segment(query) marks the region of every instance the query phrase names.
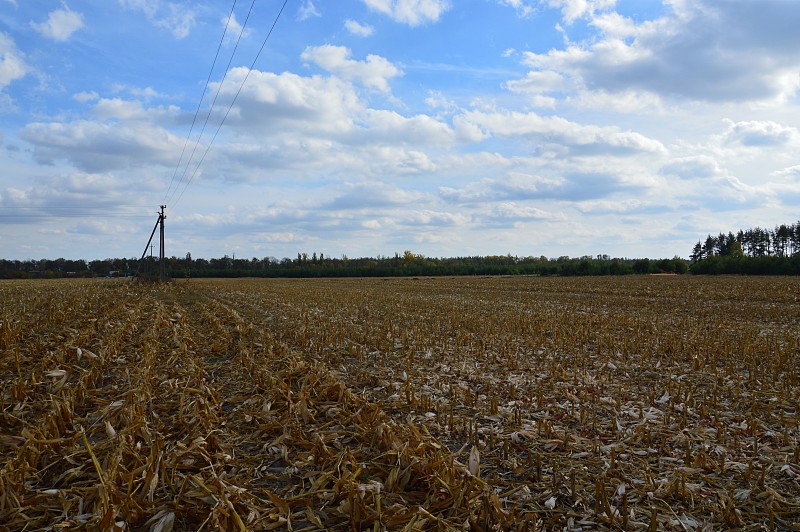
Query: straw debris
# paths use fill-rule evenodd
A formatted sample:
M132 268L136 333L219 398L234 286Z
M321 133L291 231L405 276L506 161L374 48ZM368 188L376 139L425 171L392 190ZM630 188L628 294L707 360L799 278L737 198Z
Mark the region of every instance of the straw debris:
M800 443L798 439L800 320L797 279L644 277L620 279L507 278L406 280L195 280L163 286L89 280L10 282L0 286L0 375L2 384L0 440L0 520L8 530L79 528L164 532L188 529L260 530L595 529L800 529Z

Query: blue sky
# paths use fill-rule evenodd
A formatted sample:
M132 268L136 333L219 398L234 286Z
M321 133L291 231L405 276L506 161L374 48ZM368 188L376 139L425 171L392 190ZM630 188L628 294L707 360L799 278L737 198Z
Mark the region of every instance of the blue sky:
M0 1L0 235L3 259L137 257L144 247L160 204L167 203L167 254L182 256L292 257L301 252L356 256L392 255L405 250L438 257L487 254L652 257L688 256L693 244L708 233L795 222L800 216L800 107L800 3L787 0L466 0L289 0L261 55L255 58L284 1L237 0L229 22L232 2L148 0ZM193 130L192 123L226 24L228 28Z

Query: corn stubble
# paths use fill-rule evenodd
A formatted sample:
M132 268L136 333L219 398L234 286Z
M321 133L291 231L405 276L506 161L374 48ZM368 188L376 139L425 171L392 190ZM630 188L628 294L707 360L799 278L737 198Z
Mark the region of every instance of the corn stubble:
M347 280L194 280L163 286L143 286L114 281L3 282L0 286L0 406L0 530L79 528L114 530L298 530L623 529L627 530L788 529L800 527L800 450L798 439L798 400L800 396L800 279L643 277L568 279L526 278Z

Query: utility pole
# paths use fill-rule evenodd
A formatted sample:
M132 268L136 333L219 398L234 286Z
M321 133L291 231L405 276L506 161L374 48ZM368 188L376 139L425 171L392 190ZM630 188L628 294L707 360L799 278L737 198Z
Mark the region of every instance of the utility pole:
M160 261L160 279L162 282L166 281L165 266L165 253L164 230L164 221L166 217L164 211L167 205L161 205L161 210L159 219L160 223L160 253L159 257Z
M141 269L142 262L147 252L147 248L150 247L152 258L153 252L153 245L151 244L156 231L160 229L160 242L159 257L160 267L159 277L162 282L166 280L165 269L165 254L164 231L164 221L166 217L164 211L166 207L165 205L161 205L161 210L156 223L139 261L139 266L137 269L137 275Z

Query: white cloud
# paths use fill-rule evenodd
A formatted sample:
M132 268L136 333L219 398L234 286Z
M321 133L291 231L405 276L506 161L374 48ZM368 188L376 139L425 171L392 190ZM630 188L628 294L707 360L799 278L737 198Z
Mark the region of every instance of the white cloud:
M226 123L226 127L242 127L247 133L256 132L262 135L279 136L284 131L296 133L320 135L341 135L351 133L355 127L355 122L365 111L365 103L361 101L351 85L337 78L320 76L304 77L289 73L276 74L254 70L249 72L247 68L233 68L227 75L219 97L228 100L235 95L244 78L249 76ZM216 90L218 84L212 84L208 90Z
M79 212L95 211L100 212L110 208L122 215L136 211L129 207L121 208L120 203L131 205L130 195L134 190L151 189L151 183L143 182L132 182L109 173L91 173L74 171L49 177L45 180L37 180L25 189L10 187L2 191L3 204L7 206L24 207L29 214L50 214L56 209L73 209Z
M477 182L469 183L462 188L440 187L438 191L439 196L446 202L462 205L479 204L495 202L519 202L533 200L545 200L582 201L604 197L627 187L617 177L606 174L583 173L571 169L560 176L547 177L514 171L509 171L506 176L498 178L484 178Z
M100 99L93 108L92 114L101 120L107 121L112 120L139 120L147 117L141 102L130 100L124 100L120 98L114 98L112 99Z
M637 153L666 154L666 149L661 142L632 131L624 131L612 126L589 126L576 123L557 116L542 116L535 113L468 111L459 116L458 121L467 124L471 124L488 135L509 138L528 138L556 150L562 149L575 154L590 154L604 153L622 155Z
M180 144L165 132L149 127L126 127L83 121L69 124L51 124L35 123L27 125L20 133L21 138L34 145L34 156L40 164L52 165L57 160L68 160L77 167L88 172L98 172L135 167L159 161L163 164L169 164Z
M189 6L160 0L118 0L119 4L125 8L132 10L138 10L144 13L148 20L157 27L170 31L175 38L182 39L189 35L195 23L195 13Z
M218 160L224 160L226 179L259 180L267 168L302 168L302 173L311 175L362 176L406 176L430 173L438 169L436 158L438 150L445 150L455 143L455 133L446 123L425 115L404 116L394 111L370 108L359 96L352 85L336 77L313 76L303 77L288 73L277 74L253 70L229 115L222 133L212 152ZM230 70L220 95L220 101L229 101L235 94L243 78L249 74L245 67ZM109 120L113 113L140 112L131 102L108 100L101 108L108 113L104 118ZM210 123L216 124L221 115L216 115ZM148 109L150 116L157 111Z
M778 178L782 180L787 180L795 183L800 184L800 165L796 165L773 172L771 175Z
M328 45L315 47L307 47L301 56L302 60L312 62L331 73L336 75L346 80L360 83L367 87L386 93L390 93L389 80L404 73L386 59L376 55L369 54L364 62L350 59L350 51L347 47Z
M249 37L251 33L251 29L243 29L242 25L237 21L235 13L231 13L230 18L224 17L220 19L223 28L228 27L225 31L225 42L228 44L234 44L240 37L243 39Z
M579 202L575 205L580 212L600 214L606 214L611 213L618 214L622 214L634 212L639 212L648 208L647 204L641 200L631 198L631 199L611 201L609 200L594 200Z
M548 4L552 7L561 9L564 20L569 24L580 18L593 15L597 11L601 11L612 7L616 4L616 0L548 0Z
M611 93L603 90L592 90L580 89L576 95L567 97L565 102L579 109L601 109L626 114L663 114L665 110L664 104L660 97L654 93L631 90L623 90Z
M437 22L442 15L451 8L451 4L449 0L362 0L372 10L385 14L397 22L404 23L414 27L429 22Z
M370 182L358 184L345 183L342 188L328 204L322 207L329 210L350 209L366 209L371 210L394 206L408 205L419 202L422 198L422 194L418 192L411 192L379 182Z
M542 93L560 91L565 85L563 76L557 72L553 71L530 71L524 79L508 81L505 85L510 91L520 93Z
M634 91L654 94L663 99L686 99L710 102L730 101L735 102L783 101L795 94L800 86L800 34L791 20L796 20L796 6L791 2L776 0L729 2L669 2L670 11L656 19L638 23L609 10L615 3L610 0L550 0L550 6L561 8L566 23L585 17L599 34L578 42L568 42L565 49L552 49L545 53L525 52L525 63L539 71L555 71L574 82L574 90L603 91L610 94Z
M30 71L30 67L25 63L23 54L17 49L12 39L4 33L0 33L0 91L14 81L23 77Z
M618 13L614 12L600 14L594 17L591 23L593 26L601 30L602 34L610 38L622 38L635 37L640 32L633 20Z
M371 26L367 25L360 24L360 23L351 19L345 20L345 27L351 34L363 37L367 37L373 34L374 30Z
M443 211L423 210L421 211L410 211L405 216L401 214L400 219L400 225L440 227L445 226L462 226L468 224L471 220L470 216L460 213L454 213Z
M83 91L73 95L73 99L79 102L84 103L99 100L99 94L94 91Z
M524 17L531 15L535 12L535 7L531 3L524 0L498 0L501 5L505 5L513 8L517 10L519 16Z
M314 17L320 17L321 15L315 6L312 0L305 0L305 1L298 11L298 19L302 21L307 20Z
M702 179L712 179L721 177L725 174L714 157L706 155L699 155L679 158L675 159L664 165L661 169L661 174L673 175L685 180Z
M169 96L165 94L161 93L149 86L144 88L133 87L129 89L130 94L136 97L142 98L146 100L154 99L159 98L165 98Z
M447 99L443 93L439 91L429 91L428 96L425 100L426 105L434 109L453 110L457 108L456 104L451 100Z
M525 205L512 201L510 202L501 202L492 208L492 216L497 218L521 220L561 220L566 219L562 213L554 213L546 211L530 205Z
M67 41L74 32L84 27L83 18L81 14L71 11L65 4L63 9L57 10L50 12L46 22L40 23L31 22L31 27L45 37L61 42Z
M769 147L775 147L791 145L797 146L800 142L800 133L797 128L779 124L773 121L747 121L735 122L728 120L728 127L722 137L724 144L734 144L752 148Z
M429 150L438 147L450 146L454 140L454 133L448 125L434 118L423 114L407 117L392 111L370 109L365 113L363 122L365 126L364 137L358 140L363 142L369 139L392 146L398 144L405 146L419 146Z
M156 123L170 121L177 110L169 108L144 108L139 102L116 99L100 99L91 111L97 120L80 120L72 122L31 123L20 129L20 137L32 145L34 158L41 164L52 165L59 161L68 161L84 172L95 173L158 165L172 166L175 162L176 154L180 152L181 140Z
M530 97L530 104L535 108L553 109L558 105L558 100L554 97L549 96L545 96L538 94L536 94Z

